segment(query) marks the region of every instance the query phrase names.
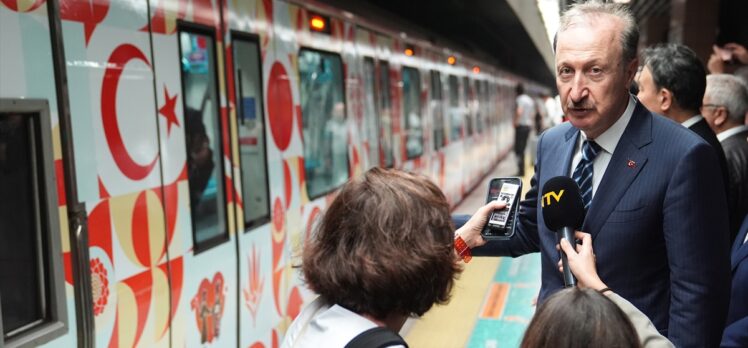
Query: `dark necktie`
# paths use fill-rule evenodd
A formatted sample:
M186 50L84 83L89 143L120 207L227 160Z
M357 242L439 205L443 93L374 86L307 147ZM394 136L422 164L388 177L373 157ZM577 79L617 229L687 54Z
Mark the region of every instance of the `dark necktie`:
M582 158L574 170L572 177L578 184L583 201L585 210L587 210L592 200L593 176L593 162L601 147L593 141L584 141L582 148Z

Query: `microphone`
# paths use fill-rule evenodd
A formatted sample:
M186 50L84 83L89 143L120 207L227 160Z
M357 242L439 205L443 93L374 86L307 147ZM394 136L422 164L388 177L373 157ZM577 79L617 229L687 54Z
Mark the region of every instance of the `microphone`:
M580 228L584 220L585 214L584 206L577 183L571 178L564 176L558 176L552 178L545 183L542 190L541 205L541 209L546 226L551 230L556 231L559 244L562 237L565 238L573 247L575 243L574 233L576 229ZM571 272L568 262L567 256L562 250L560 251L563 268L563 272L565 287L571 287L576 286L576 280Z

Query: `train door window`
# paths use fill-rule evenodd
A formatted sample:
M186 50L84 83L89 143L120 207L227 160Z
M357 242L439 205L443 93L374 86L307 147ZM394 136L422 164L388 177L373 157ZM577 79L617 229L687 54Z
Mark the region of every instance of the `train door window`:
M384 61L379 61L379 68L378 80L379 92L378 94L379 98L380 122L380 131L381 165L385 167L392 167L394 164L394 157L392 151L392 147L393 133L392 129L393 125L392 121L391 96L391 89L389 74L390 72L388 63Z
M260 51L257 40L235 33L233 39L236 80L236 96L240 162L244 211L245 231L262 223L269 221L270 215L269 192L263 107L262 81L260 57Z
M0 346L13 347L21 345L35 346L48 341L67 332L65 300L65 286L62 268L62 255L58 211L57 185L52 152L50 118L47 101L0 99L0 314Z
M431 81L431 104L433 119L434 149L437 150L446 145L446 138L443 113L443 93L440 73L432 69L430 73Z
M184 110L184 121L187 168L194 248L195 252L203 251L228 239L224 183L222 146L220 120L218 111L219 103L217 88L214 33L209 29L202 29L191 25L188 27L180 26L179 37Z
M473 132L472 111L472 105L470 97L471 96L470 89L470 83L468 77L463 77L463 97L465 108L465 116L466 130L467 136L472 136Z
M472 80L473 84L474 100L475 107L474 108L475 112L473 115L473 121L477 132L480 133L483 131L483 126L481 122L482 121L484 104L482 98L482 86L479 80Z
M376 103L376 96L377 92L375 87L376 81L376 74L374 60L368 57L364 59L364 72L363 77L364 81L364 119L365 135L368 146L368 150L369 164L373 166L379 163L379 120L377 116Z
M483 106L483 125L487 128L491 126L491 117L493 114L493 108L491 104L491 91L489 88L488 80L481 81L483 93L483 100L480 101Z
M449 114L450 138L454 141L459 140L462 127L463 110L460 106L459 99L459 86L457 77L453 75L449 75L448 82L449 86Z
M349 179L348 159L347 124L345 116L345 107L342 62L340 56L332 53L306 49L302 49L299 54L299 64L302 116L302 123L304 146L304 161L307 192L310 198L315 198L331 191Z
M402 74L404 101L405 129L406 133L406 150L407 158L410 159L421 156L423 152L423 129L422 118L420 108L420 77L417 69L410 67L403 67Z

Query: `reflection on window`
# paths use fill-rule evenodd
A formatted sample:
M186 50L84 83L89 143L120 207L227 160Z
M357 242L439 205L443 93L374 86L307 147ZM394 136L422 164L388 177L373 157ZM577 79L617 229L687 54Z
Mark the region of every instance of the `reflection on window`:
M180 45L184 109L184 123L191 213L195 250L205 249L227 238L226 217L221 150L221 139L216 86L214 47L213 36L181 30L179 35Z
M381 148L381 164L385 167L392 167L394 164L394 159L392 151L392 125L391 95L390 90L391 88L389 75L390 73L388 62L380 62L379 67L379 95L380 124L381 130L380 132L381 140L380 144Z
M432 70L430 73L431 81L431 103L433 118L434 150L438 149L446 145L446 136L444 126L443 106L442 97L443 92L442 87L440 73L437 71Z
M0 234L2 238L0 245L0 289L3 330L4 336L9 336L14 332L43 318L44 279L40 277L39 270L41 266L41 251L36 246L39 241L39 188L34 179L36 167L30 149L37 144L31 133L30 119L19 114L11 114L0 117Z
M23 341L36 340L37 345L67 332L64 298L64 286L58 212L58 201L54 184L54 165L52 154L50 119L46 101L0 99L0 325L2 333L0 345L12 346ZM11 111L20 109L27 110L22 112Z
M460 105L459 98L459 88L457 76L451 75L449 77L449 116L450 134L450 138L452 141L456 141L460 139L462 128L462 121L464 113L464 108Z
M365 139L368 145L369 166L378 166L379 162L379 129L376 105L376 90L375 86L376 78L376 73L373 59L369 58L365 58L364 63L363 85L364 89L364 125L365 129L364 133Z
M330 191L345 182L349 177L347 153L347 126L345 116L345 110L341 59L338 55L305 49L301 49L299 56L300 92L301 98L305 173L308 195L313 198Z
M406 144L407 158L410 159L420 156L423 152L423 131L422 118L420 110L420 78L417 70L410 67L403 67L402 72L404 103L405 126L406 136Z
M244 206L244 212L245 230L269 219L270 211L265 142L265 132L263 112L263 97L261 87L262 79L260 65L260 56L258 44L254 41L239 39L234 37L234 51L237 87L236 87L238 111L237 118L238 126L240 161L241 165L242 195Z

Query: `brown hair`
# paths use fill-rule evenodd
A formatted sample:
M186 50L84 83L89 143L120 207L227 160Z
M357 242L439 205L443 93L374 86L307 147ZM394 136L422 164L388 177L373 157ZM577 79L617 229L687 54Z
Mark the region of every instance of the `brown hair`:
M381 320L392 314L421 316L435 303L447 303L456 276L462 271L453 250L453 227L448 203L439 188L426 178L402 171L373 168L363 175L348 182L328 208L303 250L302 271L307 285L330 303L335 303L359 314L367 314Z
M624 312L610 299L594 290L586 289L571 288L562 290L553 295L538 308L525 333L521 346L523 348L556 347L560 348L583 347L619 347L624 348L641 347L638 336L631 322Z

